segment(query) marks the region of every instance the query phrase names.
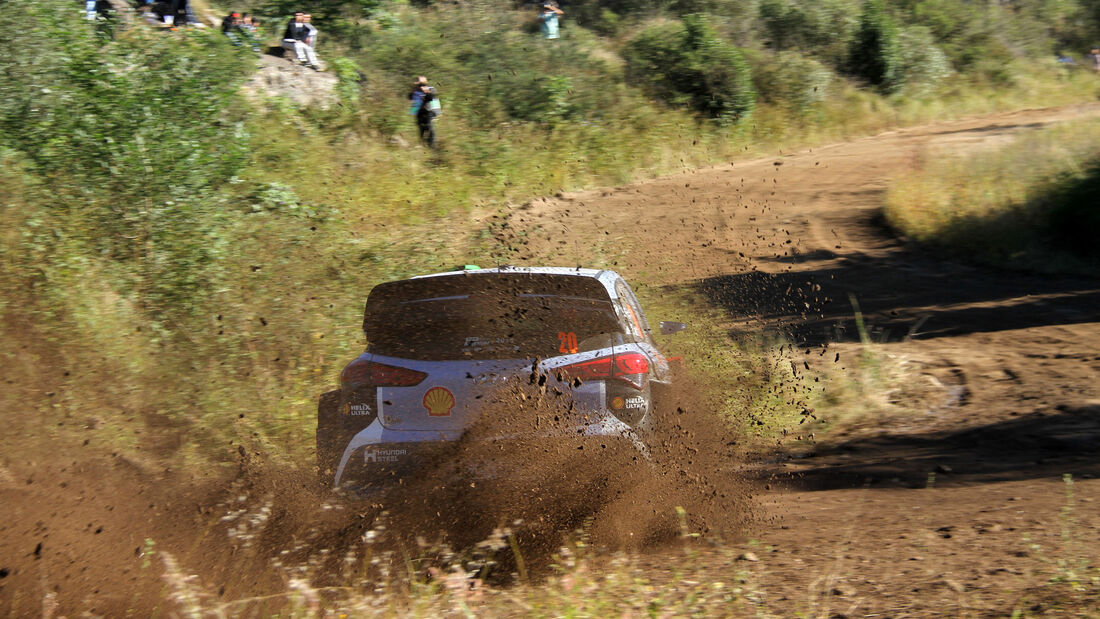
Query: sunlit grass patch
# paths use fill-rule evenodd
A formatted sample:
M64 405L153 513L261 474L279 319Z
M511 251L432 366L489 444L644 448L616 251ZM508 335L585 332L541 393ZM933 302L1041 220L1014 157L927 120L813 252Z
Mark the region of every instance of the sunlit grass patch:
M1096 271L1096 257L1082 241L1100 234L1094 196L1088 188L1097 186L1100 173L1095 165L1100 158L1100 121L1088 119L1029 133L994 151L953 155L949 153L927 153L922 172L894 182L888 192L885 214L888 224L915 241L942 248L953 253L999 265L1019 267L1041 271Z
M781 336L763 334L749 335L735 332L734 325L724 311L713 307L689 287L644 288L638 293L655 330L659 320L683 321L688 325L686 331L666 336L656 336L666 356L682 357L684 372L691 386L701 391L694 405L708 407L747 439L765 442L786 435L808 419L807 402L813 387L807 376L794 365L786 351L788 344Z
M806 355L815 361L810 370L815 383L809 399L816 412L823 431L867 423L880 425L894 418L910 416L950 404L953 397L950 387L931 374L924 373L925 364L888 346L888 342L874 336L868 329L857 298L853 295L849 298L860 342L851 344L835 344L816 355Z

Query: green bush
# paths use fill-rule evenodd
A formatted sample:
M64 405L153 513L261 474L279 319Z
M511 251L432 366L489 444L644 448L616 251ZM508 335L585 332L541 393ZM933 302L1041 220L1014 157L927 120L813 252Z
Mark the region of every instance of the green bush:
M43 193L39 202L51 224L33 244L48 257L50 244L64 237L86 246L97 255L136 263L131 285L137 286L153 306L194 295L201 285L201 271L215 259L219 244L206 237L217 232L220 204L210 199L219 186L239 172L247 161L247 143L237 91L246 73L241 57L220 35L196 30L171 36L136 27L103 44L77 8L64 0L18 3L10 7L9 16L20 24L13 42L22 52L0 58L0 144L20 153Z
M931 94L942 81L952 73L950 64L945 55L935 44L930 32L926 27L916 26L900 30L898 44L900 71L903 93L913 97L922 97Z
M786 51L767 56L754 65L754 80L757 90L764 100L802 113L814 104L824 101L834 75L820 63L795 52Z
M850 0L822 0L818 2L809 2L793 0L762 0L759 7L760 20L766 34L769 47L778 50L799 50L819 58L836 66L840 66L846 58L849 46L858 24L856 4Z
M654 26L644 30L626 45L623 54L626 59L629 79L641 85L653 94L675 105L687 105L699 112L722 121L734 121L751 112L755 104L755 93L752 83L751 71L737 48L718 37L706 18L700 15L688 15L681 22Z
M535 77L525 84L520 84L516 90L512 91L515 96L507 97L505 103L510 116L516 119L552 123L572 117L576 107L569 101L572 83L568 77L558 76L549 77Z
M954 69L982 74L991 78L994 83L1008 84L1007 65L1013 60L1013 55L1004 42L1006 31L1012 30L1010 17L986 5L955 0L921 0L913 5L910 14L915 25L922 25L929 28L933 39L946 55Z
M537 34L524 32L511 14L481 14L470 17L479 21L478 27L452 32L446 31L447 15L432 21L375 33L372 46L356 58L372 78L374 86L384 86L397 98L403 97L414 75L427 75L438 88L448 119L458 118L480 130L497 129L501 123L520 121L554 124L564 120L592 119L614 109L614 90L607 87L612 78L605 62L592 57L581 47L559 41L545 41Z
M330 60L331 71L336 74L338 81L336 88L342 106L348 109L354 108L358 103L362 84L365 79L355 62L345 57L337 57Z
M898 30L894 22L886 13L882 0L868 0L865 4L860 19L860 25L851 46L848 66L851 73L887 93L895 92L901 85L901 59L898 38Z
M614 34L606 29L610 26L618 26L618 21L625 17L637 17L656 14L661 11L663 2L654 2L650 0L579 0L568 3L563 7L566 12L566 19L573 20L579 25L607 34ZM614 16L609 22L608 13Z

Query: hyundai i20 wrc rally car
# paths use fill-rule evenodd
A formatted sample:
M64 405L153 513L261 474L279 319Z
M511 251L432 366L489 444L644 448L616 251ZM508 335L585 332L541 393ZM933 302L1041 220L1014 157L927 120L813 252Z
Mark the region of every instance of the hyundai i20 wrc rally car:
M447 272L380 284L367 297L363 327L369 347L341 371L339 389L320 396L317 431L317 454L321 476L335 486L358 490L381 487L415 470L422 460L439 453L439 446L459 441L486 407L487 396L510 386L549 388L569 401L567 412L555 429L523 430L553 440L556 434L629 442L644 453L644 437L654 422L654 398L669 387L672 376L669 360L657 349L648 323L630 286L615 272L606 270L541 267L504 267ZM662 332L669 333L684 329L683 323L661 323Z

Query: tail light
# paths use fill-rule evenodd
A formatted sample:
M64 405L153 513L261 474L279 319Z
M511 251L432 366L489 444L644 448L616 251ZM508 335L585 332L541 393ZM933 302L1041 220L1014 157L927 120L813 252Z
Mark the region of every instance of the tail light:
M426 373L410 369L362 360L357 360L346 366L341 375L341 383L348 385L384 387L407 387L417 385L427 377Z
M630 352L584 361L559 368L558 371L564 380L578 378L583 381L612 379L621 380L640 390L645 386L649 370L649 361L645 355L635 352Z

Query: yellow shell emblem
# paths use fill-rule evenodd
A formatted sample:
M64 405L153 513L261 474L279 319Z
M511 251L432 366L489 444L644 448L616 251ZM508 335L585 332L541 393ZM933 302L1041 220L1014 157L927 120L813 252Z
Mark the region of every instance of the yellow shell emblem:
M433 387L426 392L423 398L422 404L428 411L430 416L436 417L449 416L456 402L454 396L448 389L441 387Z

